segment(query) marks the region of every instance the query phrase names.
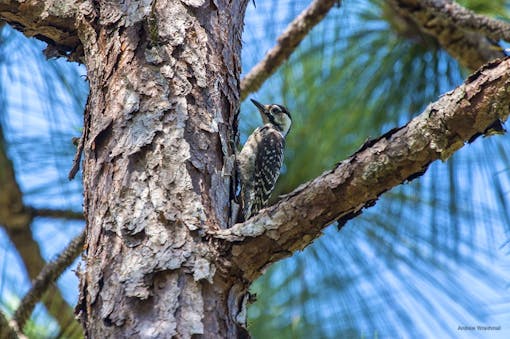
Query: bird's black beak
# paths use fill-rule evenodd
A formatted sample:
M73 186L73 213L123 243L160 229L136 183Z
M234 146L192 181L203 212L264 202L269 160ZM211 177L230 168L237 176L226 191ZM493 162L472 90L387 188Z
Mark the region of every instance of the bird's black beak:
M257 101L253 99L250 99L255 106L259 109L260 113L264 113L266 109L264 108L266 107Z

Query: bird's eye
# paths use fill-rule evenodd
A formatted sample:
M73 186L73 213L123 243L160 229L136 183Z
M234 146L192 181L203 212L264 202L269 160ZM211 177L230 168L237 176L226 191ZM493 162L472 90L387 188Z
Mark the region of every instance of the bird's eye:
M280 107L274 106L270 109L270 113L272 114L276 114L280 113L281 110L278 108Z

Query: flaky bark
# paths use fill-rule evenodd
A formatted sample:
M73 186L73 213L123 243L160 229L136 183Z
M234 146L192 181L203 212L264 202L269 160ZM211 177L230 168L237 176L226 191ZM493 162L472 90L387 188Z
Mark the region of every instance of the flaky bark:
M28 1L18 0L5 0L0 3L0 16L3 20L29 37L35 37L50 44L46 51L48 56L64 55L73 60L78 60L82 57L83 53L77 32L75 28L75 20L79 10L79 4L86 1L72 0L32 0Z
M239 317L239 298L248 286L238 283L221 260L218 247L207 241L206 230L228 228L232 195L233 149L231 145L233 120L239 105L239 76L242 20L247 1L214 1L192 0L127 3L124 8L107 1L99 1L78 23L84 49L90 87L85 136L84 161L85 214L88 222L86 269L81 278L81 300L77 307L89 338L109 338L138 336L155 338L188 337L203 334L213 337L236 337L243 333L244 314Z

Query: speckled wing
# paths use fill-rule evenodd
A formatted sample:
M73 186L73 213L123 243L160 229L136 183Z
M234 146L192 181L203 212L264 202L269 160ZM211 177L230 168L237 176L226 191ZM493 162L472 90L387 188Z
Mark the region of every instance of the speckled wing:
M246 219L252 216L265 206L273 190L280 173L281 168L283 161L285 140L281 133L272 127L265 125L260 131L258 147L254 161L254 178L250 193L251 199L250 209L245 214Z

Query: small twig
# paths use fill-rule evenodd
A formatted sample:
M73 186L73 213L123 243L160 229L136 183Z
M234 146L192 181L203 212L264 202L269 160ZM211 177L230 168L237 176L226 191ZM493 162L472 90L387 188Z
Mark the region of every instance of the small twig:
M277 43L265 56L257 65L255 65L241 81L241 101L245 99L249 93L253 92L259 89L265 80L276 71L276 70L292 53L309 32L314 27L325 17L328 12L335 4L339 4L340 0L316 0L293 20L282 34L277 38Z
M20 305L14 315L13 319L17 324L18 328L22 329L24 325L30 316L36 304L47 290L52 283L56 281L63 272L76 258L82 251L85 238L85 231L82 231L82 233L73 239L66 249L59 255L57 259L47 264L33 281L33 286L21 301Z
M71 169L68 175L68 180L73 180L78 172L80 166L80 162L84 147L85 140L87 139L90 122L89 103L88 100L84 111L84 124L82 134L78 141L77 148L73 161ZM73 144L76 144L76 139L73 137ZM90 101L90 94L88 99Z
M422 0L421 4L434 10L436 14L445 17L447 17L460 28L485 34L488 37L494 40L505 40L510 41L510 24L500 20L493 19L485 15L478 14L470 10L463 7L454 1L450 0Z
M84 217L82 212L77 212L70 210L47 209L30 208L33 217L44 217L64 219L73 220L84 220Z
M68 175L68 180L73 180L77 173L79 169L81 157L83 151L84 145L84 138L85 130L84 130L81 137L78 142L77 148L73 161L72 167ZM74 140L73 143L75 142Z

